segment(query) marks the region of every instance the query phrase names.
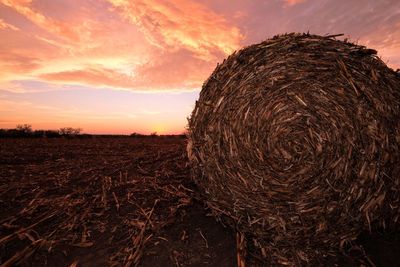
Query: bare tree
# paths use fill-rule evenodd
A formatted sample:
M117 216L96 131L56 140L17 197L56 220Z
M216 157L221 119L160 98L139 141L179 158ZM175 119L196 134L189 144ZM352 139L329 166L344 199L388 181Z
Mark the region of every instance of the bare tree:
M79 135L82 130L81 128L63 127L65 128L60 128L59 133L61 135L68 136L72 136Z
M31 134L32 132L32 126L28 124L20 124L16 126L16 130L24 134Z

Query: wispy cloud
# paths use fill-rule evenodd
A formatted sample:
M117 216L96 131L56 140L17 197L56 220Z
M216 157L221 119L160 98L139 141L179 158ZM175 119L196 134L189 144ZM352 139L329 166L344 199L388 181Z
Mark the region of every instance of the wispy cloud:
M54 34L57 34L58 37L64 38L72 40L79 40L83 33L82 28L86 25L84 24L77 27L72 27L67 23L58 21L53 19L46 16L42 13L36 10L32 7L33 3L32 0L0 0L0 3L8 7L13 9L17 12L25 17L34 23L38 26Z
M63 13L58 6L51 6L52 13L47 10L47 5L39 5L32 1L0 0L0 9L5 7L7 12L15 12L32 22L34 28L22 20L16 22L23 26L21 31L8 34L7 39L0 40L0 65L2 69L0 80L7 82L11 80L35 79L57 83L87 85L91 86L144 91L161 90L175 91L180 90L197 90L215 66L217 62L239 47L243 37L238 28L224 18L205 6L192 1L152 1L140 1L134 4L127 1L97 2L93 4L85 1L79 2L80 6L69 4ZM93 8L97 12L88 12ZM30 43L30 48L26 47L26 43ZM67 8L77 8L72 10Z
M240 47L240 43L244 37L240 32L239 28L229 23L223 16L219 15L203 5L191 0L166 1L160 0L141 0L137 1L121 0L109 0L121 13L125 17L138 26L152 44L158 47L172 51L183 48L195 53L199 57L206 60L215 59L214 53L219 53L228 54Z
M12 76L25 75L31 71L37 69L40 65L40 59L27 55L16 53L12 51L7 52L9 53L0 53L0 67L2 70L0 73L0 80L4 79L5 80L9 79L11 75Z
M121 88L139 91L172 91L199 90L202 84L216 64L196 57L193 53L184 49L181 49L173 53L159 52L154 52L150 58L145 62L131 67L127 69L115 68L108 68L102 65L94 65L84 66L80 69L55 72L47 72L37 75L40 79L53 82L70 83L95 86Z
M131 76L125 74L112 69L108 69L101 66L94 66L79 70L72 70L42 74L38 77L44 80L51 81L64 82L68 83L69 82L81 84L89 84L97 86L113 86L117 87L126 88L132 87L132 80Z
M9 30L13 30L15 31L20 30L15 26L5 22L4 20L0 18L0 30L4 29Z
M0 82L0 92L9 92L18 94L33 93L39 93L57 91L63 90L65 91L69 89L68 86L64 86L59 84L52 84L41 82L39 82L35 80L14 80L16 81Z
M307 0L284 0L286 6L291 6L305 2Z

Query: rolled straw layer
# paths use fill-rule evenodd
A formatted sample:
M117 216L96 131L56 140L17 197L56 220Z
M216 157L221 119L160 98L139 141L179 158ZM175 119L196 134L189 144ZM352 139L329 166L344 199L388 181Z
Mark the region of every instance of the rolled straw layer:
M207 204L218 217L249 236L269 264L300 265L318 262L330 255L335 255L346 242L355 239L363 229L371 229L377 224L384 226L396 224L399 216L400 167L400 78L398 73L388 67L377 56L375 50L347 42L337 40L332 36L320 36L305 34L285 34L242 49L230 56L219 65L204 84L195 107L189 120L189 139L187 149L192 168L193 178L203 193Z

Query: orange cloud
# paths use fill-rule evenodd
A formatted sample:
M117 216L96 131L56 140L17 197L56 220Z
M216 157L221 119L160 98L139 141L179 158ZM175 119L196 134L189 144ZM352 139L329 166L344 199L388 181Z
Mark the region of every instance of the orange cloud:
M122 84L126 87L126 81L120 81L121 76L132 71L133 67L148 60L148 43L144 40L143 35L136 27L125 21L117 14L110 13L104 6L111 6L106 2L98 2L94 4L89 2L81 2L78 6L65 2L52 6L33 1L0 0L0 12L4 12L21 30L15 30L11 24L1 19L0 24L0 83L14 80L35 79L48 76L50 81L60 77L66 84L81 81L86 84L104 84L118 87ZM82 78L82 70L93 65L102 65L106 71L96 71L89 69ZM97 81L92 80L97 76L105 73L116 76L112 78L108 76ZM70 4L69 9L64 8L65 3ZM103 17L107 17L107 21L101 21ZM53 72L57 74L45 75ZM78 77L73 77L74 73Z
M0 66L2 70L0 77L1 82L23 79L36 79L58 83L103 86L136 90L189 90L198 89L215 66L217 62L239 47L243 37L238 28L232 25L223 17L205 6L191 0L167 1L156 0L146 1L135 1L113 0L93 2L83 1L78 4L66 1L54 4L28 0L0 0L0 8L13 16L13 24L0 20L0 28L7 32L7 38L0 38ZM12 25L17 25L22 29L11 34Z
M387 63L392 68L396 69L400 68L400 18L399 21L394 25L388 25L384 24L379 27L376 32L373 32L361 37L359 43L366 46L377 50L383 61Z
M132 81L131 77L125 74L116 71L116 70L104 68L104 67L99 66L97 67L90 67L85 69L77 70L72 70L57 72L41 74L39 78L50 81L73 83L89 84L97 86L110 86L117 87L128 88L132 86Z
M35 72L43 66L43 61L47 64L55 57L59 54L59 50L50 45L39 40L30 33L23 30L22 28L18 30L9 30L9 28L5 30L0 30L0 82L9 81L17 79L24 79L28 77L33 77Z
M208 60L215 60L213 53L218 53L229 54L240 47L243 36L238 28L234 25L230 25L226 19L205 6L190 0L165 1L161 0L140 0L136 1L122 0L109 0L122 14L125 17L140 28L147 38L153 45L169 50L175 51L182 48L186 49L194 53L200 58Z
M394 11L382 15L387 8L381 4L376 4L380 9L376 13L376 18L365 10L362 16L341 16L341 10L335 10L335 3L329 1L323 5L300 5L295 8L285 8L282 3L292 6L307 0L286 0L279 2L268 2L257 1L258 5L243 1L233 1L231 6L223 5L219 1L206 0L199 2L192 0L136 0L62 1L0 0L0 14L7 14L0 21L0 83L27 79L49 81L59 84L75 84L134 90L189 90L198 89L214 68L217 62L222 60L228 54L242 46L242 42L253 43L273 34L289 31L305 31L312 25L312 32L323 34L341 32L348 29L361 43L377 49L385 61L389 61L390 66L400 68L399 45L399 20ZM352 13L361 8L353 3L347 12ZM355 18L366 23L353 23ZM269 29L264 21L267 13ZM242 32L246 32L247 36L245 41Z
M143 39L143 34L137 31L134 26L116 15L113 20L101 23L97 20L98 27L92 29L90 33L91 39L86 43L67 43L57 39L54 35L41 35L35 34L33 40L27 42L37 42L44 46L50 47L55 50L55 54L51 56L32 49L26 52L40 59L36 65L30 64L31 68L25 67L17 72L21 73L26 72L39 79L58 83L102 86L131 89L132 90L189 90L198 89L215 66L216 61L209 61L199 58L196 53L183 48L178 48L173 51L162 49L150 45ZM22 61L15 57L15 69L18 69L18 64ZM224 56L221 51L215 51L220 53L219 58ZM49 49L40 49L43 53ZM94 22L93 17L88 18ZM82 14L81 21L85 18ZM26 54L23 52L20 57ZM8 50L5 46L3 50ZM27 63L31 61L23 60Z
M0 30L3 29L7 29L16 31L19 30L16 26L10 24L5 22L5 21L0 18Z
M151 90L155 91L166 90L188 90L199 89L204 80L205 80L214 66L214 64L195 57L188 51L184 50L180 50L174 53L165 53L153 54L149 61L133 67L131 73L127 73L120 69L116 68L110 68L100 65L92 65L76 70L71 70L56 72L41 73L38 77L43 80L55 82L86 84L97 86L103 86L123 88L134 90Z
M24 16L38 26L46 30L56 34L60 37L63 37L72 40L79 40L80 36L79 31L73 29L77 29L69 26L67 23L63 23L52 19L47 17L41 13L35 10L31 7L32 1L30 0L0 0L0 3L13 9L17 12Z
M182 90L186 89L199 89L204 81L210 74L216 63L204 60L195 56L194 53L184 49L179 49L181 50L171 53L162 53L154 54L150 61L137 67L135 70L136 85L140 87L163 89L177 89L182 88Z
M27 72L31 71L39 67L40 66L39 61L38 59L34 57L30 57L27 55L19 55L11 52L9 53L1 53L0 56L0 69L2 69L2 72L0 72L0 79L2 76L6 76L10 73L19 74L17 73L23 74Z
M283 0L285 1L285 5L287 6L291 6L305 2L307 0Z

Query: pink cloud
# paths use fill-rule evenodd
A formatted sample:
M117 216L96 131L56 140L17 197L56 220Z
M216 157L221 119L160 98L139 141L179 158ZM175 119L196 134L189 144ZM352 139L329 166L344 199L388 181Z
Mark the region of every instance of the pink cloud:
M7 35L7 39L0 40L0 51L9 51L13 56L5 59L3 80L8 76L14 79L27 77L64 84L77 84L123 88L134 90L189 90L198 89L215 66L217 61L222 60L227 54L240 47L240 42L243 38L238 28L230 24L224 17L193 1L184 1L171 3L155 0L153 2L143 1L133 5L126 1L101 2L93 3L73 0L55 5L51 2L36 1L0 0L9 14L13 12L27 19L33 25L27 30L26 21L21 32ZM25 43L31 43L30 48L26 47ZM17 20L16 25L22 22Z
M130 76L119 72L115 70L101 67L89 67L89 68L77 70L72 70L41 74L39 78L49 81L63 82L72 83L76 83L89 84L97 86L110 86L121 87L126 88L132 85L132 80Z
M5 21L0 18L0 30L3 29L13 30L15 31L20 30L15 26L10 24L5 22Z
M361 37L359 43L366 46L377 50L379 56L381 56L383 61L385 62L391 67L395 69L400 68L400 17L395 25L396 26L384 24L379 26L376 32L372 32Z
M34 23L38 26L48 31L58 35L59 37L63 37L72 40L77 40L80 38L79 31L75 30L75 28L70 27L69 23L64 23L45 16L40 12L36 10L31 7L33 1L29 0L0 0L0 3L14 10L28 19Z
M103 86L124 88L134 90L190 90L199 89L204 81L215 66L214 64L195 57L188 50L180 50L173 53L161 53L152 55L149 61L136 67L132 70L131 74L127 74L118 69L113 69L98 65L86 67L78 70L72 70L66 71L45 73L40 75L39 78L47 81L56 82L87 84L97 86Z
M210 74L217 63L204 60L195 56L192 52L182 49L172 53L165 53L154 54L149 62L148 62L137 67L135 74L137 78L136 82L137 86L151 88L166 89L170 88L195 89L200 89L203 82Z
M205 6L190 0L165 1L161 0L141 0L132 2L128 0L109 0L117 9L126 18L141 29L149 42L158 47L171 51L175 51L182 48L190 51L194 53L199 57L209 60L215 59L213 53L218 53L229 54L240 47L240 44L244 37L236 26L232 25L222 16L214 12Z
M74 0L63 1L41 0L0 0L0 82L29 78L68 84L78 84L124 88L132 90L157 90L198 89L211 72L217 63L233 51L245 44L255 43L279 33L295 31L308 31L319 34L334 33L344 33L363 44L378 50L380 55L394 68L400 68L399 46L400 32L400 21L395 11L399 4L394 1L386 3L371 2L371 7L362 7L353 1L339 7L332 1L318 2L309 0L307 5L299 5L294 8L284 8L307 1L298 0L276 1L251 1L231 0L228 5L222 1L202 0L145 0L102 0L96 1Z
M285 1L285 5L287 6L291 6L305 2L307 0L283 0Z
M114 80L116 88L121 85L120 77L117 69L127 68L141 64L148 59L148 43L144 40L143 35L137 28L125 21L117 14L112 13L106 8L111 6L106 2L99 2L93 3L80 1L76 1L77 6L66 6L62 3L52 6L52 1L48 4L42 1L30 1L0 0L0 14L4 14L13 24L3 20L0 21L0 81L5 82L17 79L40 79L50 72L68 74L71 80L61 79L66 83L79 81L90 81L89 85L95 83L92 78L99 73L90 69L83 79L77 70L84 70L89 66L99 64L103 65L109 74L113 73L117 75ZM107 81L101 80L95 84L103 83L112 86L111 77ZM11 30L12 25L18 25L20 30ZM50 17L62 12L63 17ZM72 73L78 74L76 78L71 77ZM107 17L107 22L102 21L103 17ZM56 80L57 75L49 76ZM73 0L66 2L71 5ZM57 9L64 8L64 12ZM126 81L121 83L126 85Z
M16 79L22 79L33 76L33 73L38 70L43 66L43 62L49 62L60 53L59 49L40 40L34 35L21 29L17 30L12 30L6 29L4 30L0 30L0 81L4 81Z
M2 73L0 73L0 78L2 74L5 75L9 72L25 73L33 70L38 68L40 65L40 60L34 57L25 56L12 53L1 53L0 56L0 64L2 71Z

